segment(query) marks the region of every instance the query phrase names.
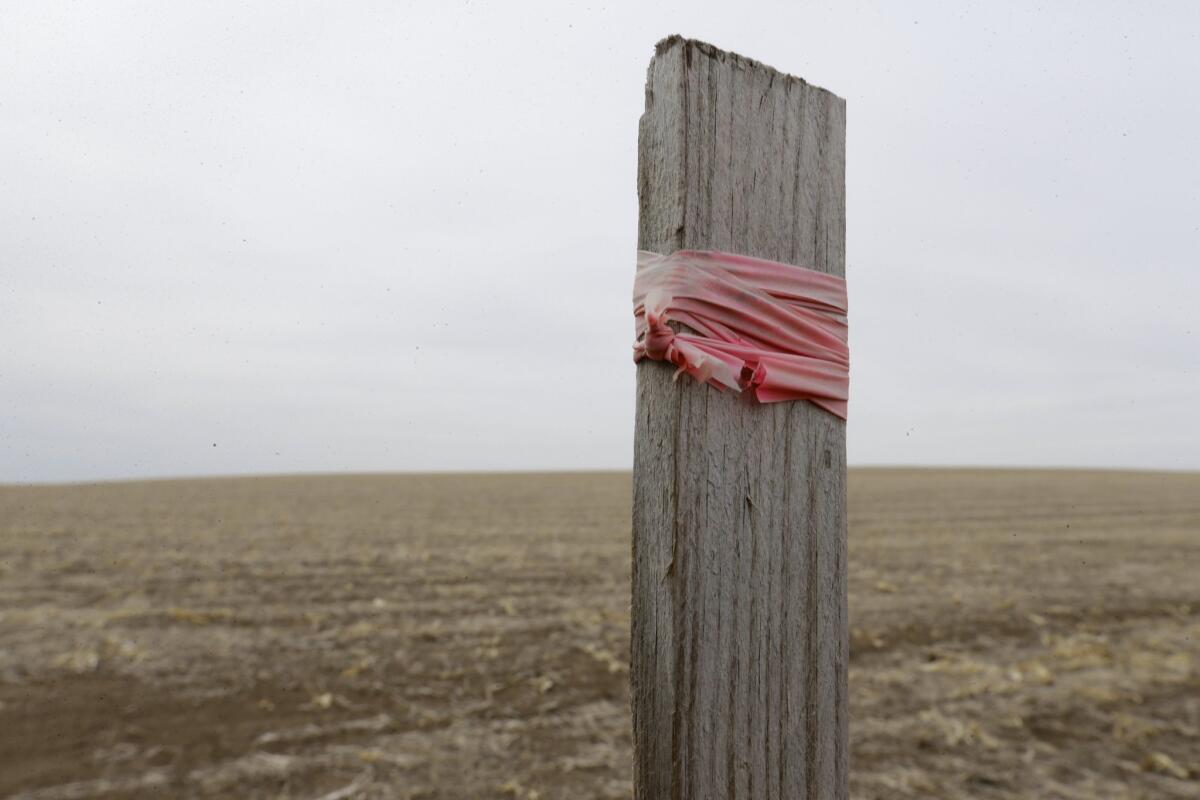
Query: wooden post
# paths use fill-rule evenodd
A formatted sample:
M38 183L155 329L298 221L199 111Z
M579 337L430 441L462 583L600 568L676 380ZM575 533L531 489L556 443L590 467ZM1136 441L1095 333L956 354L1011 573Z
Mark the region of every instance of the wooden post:
M805 402L757 405L683 377L674 383L672 366L645 360L638 366L633 518L632 697L636 754L635 795L638 800L755 800L808 798L843 800L848 796L846 509L845 422ZM674 36L659 43L650 64L639 138L639 248L663 254L680 249L715 249L782 261L844 276L845 202L845 103L836 95L746 58Z

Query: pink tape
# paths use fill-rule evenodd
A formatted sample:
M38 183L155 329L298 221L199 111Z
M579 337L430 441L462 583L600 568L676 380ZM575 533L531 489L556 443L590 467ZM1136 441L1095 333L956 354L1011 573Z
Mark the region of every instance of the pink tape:
M756 258L713 251L681 251L665 256L639 250L633 300L636 325L635 362L645 358L673 363L678 371L719 388L748 393L761 403L806 399L845 420L847 413L849 370L846 287L843 279L805 268ZM676 332L669 322L685 325L690 331Z

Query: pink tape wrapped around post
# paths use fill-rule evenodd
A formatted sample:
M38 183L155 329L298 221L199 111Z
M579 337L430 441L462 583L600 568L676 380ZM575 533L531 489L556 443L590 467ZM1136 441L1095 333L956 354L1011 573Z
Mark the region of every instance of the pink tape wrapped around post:
M745 392L761 403L805 399L845 420L847 413L849 370L846 287L844 279L794 265L714 251L679 251L666 256L639 250L633 300L636 325L635 362L645 358L672 362L678 371L719 388ZM675 321L691 330L677 332L669 324Z

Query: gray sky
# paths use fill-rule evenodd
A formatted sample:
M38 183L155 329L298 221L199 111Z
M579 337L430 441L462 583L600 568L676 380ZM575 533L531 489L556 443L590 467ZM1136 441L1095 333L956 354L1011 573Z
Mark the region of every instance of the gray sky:
M7 1L0 8L0 482L255 472L627 467L631 463L634 396L630 297L636 239L636 132L647 62L657 39L676 32L743 53L837 92L848 100L848 256L853 370L849 431L851 464L1007 464L1200 469L1200 3L522 3L72 3Z

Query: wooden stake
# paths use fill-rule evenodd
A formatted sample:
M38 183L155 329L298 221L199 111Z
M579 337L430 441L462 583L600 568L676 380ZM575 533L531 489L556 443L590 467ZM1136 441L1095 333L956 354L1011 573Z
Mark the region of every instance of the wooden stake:
M683 377L674 383L672 366L648 361L638 366L634 491L632 679L636 757L635 796L640 800L847 798L848 788L845 423L806 402L757 405ZM844 276L845 202L845 103L832 93L705 43L673 37L659 43L650 64L639 138L639 248L664 254L681 249L715 249L778 260Z

